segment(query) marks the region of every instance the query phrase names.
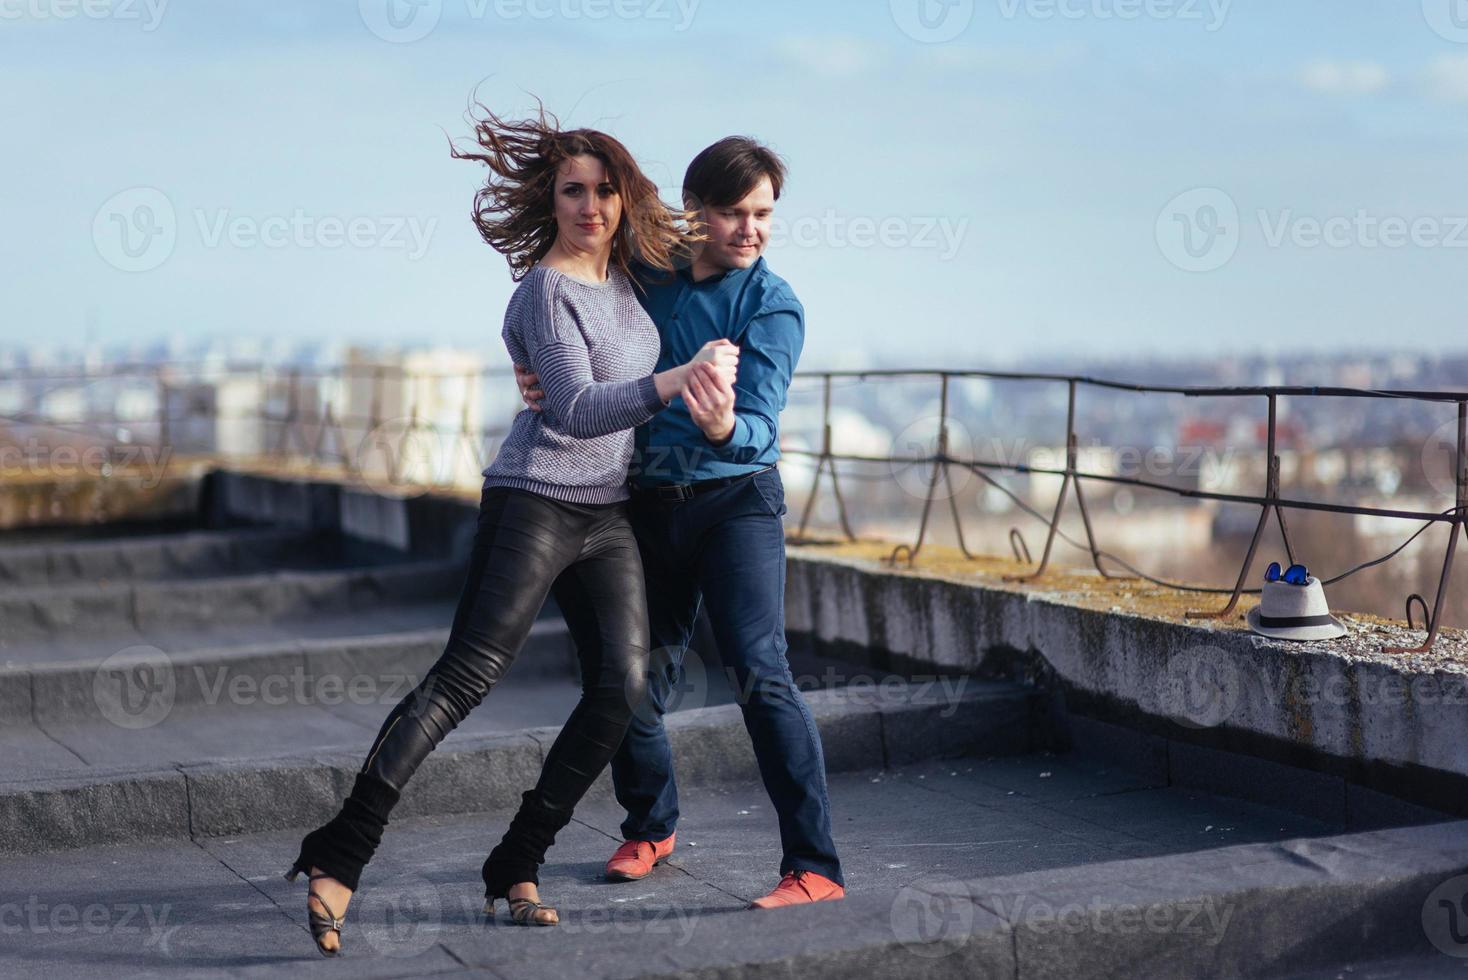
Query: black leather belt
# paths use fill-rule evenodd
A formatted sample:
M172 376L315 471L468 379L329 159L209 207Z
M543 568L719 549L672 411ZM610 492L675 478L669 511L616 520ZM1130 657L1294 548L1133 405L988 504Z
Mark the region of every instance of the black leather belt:
M683 502L691 499L699 494L731 485L777 468L772 465L752 472L732 477L712 479L686 484L665 484L650 486L640 486L636 484L629 484L632 493L642 498L653 499L667 503Z

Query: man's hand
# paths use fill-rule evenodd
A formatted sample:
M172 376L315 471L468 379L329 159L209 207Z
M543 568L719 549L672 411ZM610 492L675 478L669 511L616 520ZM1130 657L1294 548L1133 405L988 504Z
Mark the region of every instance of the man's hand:
M732 435L735 423L735 394L729 372L708 361L692 364L682 396L693 420L713 445L723 445Z
M543 390L539 385L539 379L537 374L520 365L516 364L514 368L515 378L521 394L522 399L527 408L537 413L543 410L540 401L546 396Z

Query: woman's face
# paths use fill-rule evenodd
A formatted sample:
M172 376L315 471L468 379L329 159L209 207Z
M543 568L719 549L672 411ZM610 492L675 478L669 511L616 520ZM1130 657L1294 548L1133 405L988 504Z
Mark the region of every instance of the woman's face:
M558 237L564 245L577 251L595 254L610 250L611 244L622 217L622 199L609 182L605 165L593 155L571 157L562 164L557 176L554 198Z

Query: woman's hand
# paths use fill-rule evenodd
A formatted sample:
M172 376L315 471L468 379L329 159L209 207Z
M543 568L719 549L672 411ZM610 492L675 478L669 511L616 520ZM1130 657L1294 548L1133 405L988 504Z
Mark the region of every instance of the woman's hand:
M539 376L529 369L515 363L514 368L515 377L523 401L527 408L534 412L540 413L544 409L540 403L545 397L544 391L539 385Z
M718 372L719 376L725 378L731 388L736 378L740 349L726 338L708 342L689 363L690 370L701 364L709 364Z

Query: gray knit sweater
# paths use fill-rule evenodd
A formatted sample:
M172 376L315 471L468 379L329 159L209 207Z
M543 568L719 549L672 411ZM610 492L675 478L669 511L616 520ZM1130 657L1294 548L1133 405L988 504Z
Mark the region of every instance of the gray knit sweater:
M633 429L666 407L657 394L652 374L660 352L659 336L626 275L613 265L605 284L588 283L542 265L527 273L508 304L502 336L514 363L532 367L545 393L541 412L521 410L492 463L484 470L485 485L517 488L571 503L599 504L627 500L626 474L633 448Z

